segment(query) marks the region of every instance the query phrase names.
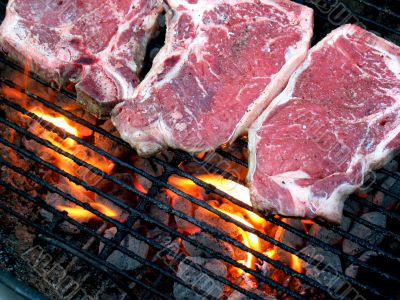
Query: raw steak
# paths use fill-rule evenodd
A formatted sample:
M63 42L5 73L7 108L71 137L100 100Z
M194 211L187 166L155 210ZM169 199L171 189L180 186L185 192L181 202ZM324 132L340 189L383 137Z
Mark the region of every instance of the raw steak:
M269 103L283 88L291 74L305 58L312 33L312 9L284 0L265 0L261 1L247 0L169 0L170 10L167 16L167 33L166 44L155 59L152 70L136 90L133 98L119 105L114 109L112 120L125 140L135 147L140 155L147 156L153 154L167 146L185 150L192 153L213 150L225 143L233 141L237 136L245 132L248 127Z
M0 45L3 51L18 62L31 64L33 70L43 78L59 87L65 86L70 81L77 83L76 87L78 95L78 99L89 111L102 118L106 116L114 105L122 100L132 96L134 88L139 82L138 75L144 59L146 46L157 22L157 16L162 12L162 0L63 0L12 0L8 2L6 18L0 29Z
M296 217L322 217L334 222L341 221L343 204L347 195L353 192L363 183L365 175L371 170L381 167L391 158L400 147L400 48L354 25L345 25L335 30L312 49L303 65L293 74L286 88L271 104L250 129L249 134L250 163L248 178L253 204L257 209Z

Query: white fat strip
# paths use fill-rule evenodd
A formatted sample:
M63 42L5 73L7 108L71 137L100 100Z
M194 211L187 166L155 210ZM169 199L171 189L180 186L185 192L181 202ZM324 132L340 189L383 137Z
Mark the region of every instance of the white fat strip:
M295 181L301 179L308 179L311 177L307 173L301 170L292 171L279 174L268 177L276 183L276 184L285 189L290 193L295 204L295 209L297 213L303 214L306 205L308 207L310 199L309 198L311 194L311 186L302 187L298 185Z

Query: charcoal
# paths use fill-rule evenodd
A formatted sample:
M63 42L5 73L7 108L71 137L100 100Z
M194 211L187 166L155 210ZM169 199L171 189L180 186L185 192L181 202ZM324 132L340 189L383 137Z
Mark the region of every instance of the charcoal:
M154 218L160 222L166 225L168 225L170 215L166 212L158 207L154 204L152 204L150 208L150 213L149 211L150 216ZM161 202L169 206L170 206L171 199L165 191L159 193L156 198Z
M323 250L322 248L316 247L308 246L300 251L300 252L310 257L316 264L310 264L302 259L301 262L302 267L305 271L305 274L318 282L329 289L333 290L337 290L341 288L345 282L343 278L341 262L339 257L331 252ZM329 267L334 270L332 274L326 270Z
M350 234L351 234L368 242L371 244L376 245L380 244L383 240L384 236L377 231L363 225L355 222L350 230ZM371 223L382 227L386 227L386 216L378 212L371 212L362 215L361 218ZM343 251L348 254L352 255L356 255L366 250L362 246L349 240L345 239L343 243Z
M241 259L235 257L235 253L230 245L222 241L207 233L203 232L198 232L188 237L197 243L201 244L214 251L223 255L227 256L236 260ZM197 257L210 258L214 256L208 253L208 252L201 249L186 241L182 241L186 251L188 252L190 256Z
M193 210L194 210L192 202L188 200L181 197L177 197L174 201L174 209L175 209L183 213L187 216L193 217L194 213ZM199 231L199 228L193 224L174 215L175 220L178 226L181 230L189 233L193 233Z
M223 277L227 276L227 268L224 263L216 259L209 259L197 257L188 257L179 263L177 274L176 275L192 287L194 287L203 293L200 295L193 290L195 289L190 289L177 283L174 283L173 294L177 300L201 300L213 297L218 299L222 296L224 285L220 282L187 264L184 262L190 261L199 265L210 271L216 275Z
M393 210L398 203L398 199L395 198L380 191L379 191L375 194L373 202L378 205L383 207L387 210ZM400 182L393 178L388 178L382 186L388 190L392 193L396 195L400 195Z
M130 150L129 148L109 139L102 134L95 132L94 137L94 142L96 146L113 155L117 157L121 158L126 155L129 151ZM118 132L112 123L111 120L108 120L100 127L105 130L111 134L117 137L121 137L120 136Z
M275 234L275 240L276 240L294 249L298 250L304 247L304 241L301 237L294 233L279 226ZM276 246L275 248L277 255L282 262L290 263L291 259L291 254L280 247ZM282 219L282 221L294 228L303 232L304 231L304 227L300 220L296 219L291 219L285 218L287 219Z
M107 259L107 261L115 266L120 269L128 271L134 270L138 268L142 265L140 262L127 255L123 253L118 250L114 250L111 254ZM146 259L149 249L149 245L142 241L137 240L137 239L130 235L127 235L120 244L120 246L128 250L145 259ZM104 237L111 239L116 235L117 231L116 227L112 227L104 232ZM104 245L101 243L99 247L99 252L103 251Z
M398 170L398 162L396 160L392 160L384 166L384 169L389 171L394 172ZM385 173L378 172L376 175L376 178L378 182L382 182L383 180L387 178L388 174L387 176Z
M336 245L340 243L343 239L343 238L344 237L337 233L333 232L325 227L321 226L318 224L314 223L311 227L309 234L322 241L328 244L332 245ZM347 232L351 224L351 219L347 217L343 217L341 222L340 229L341 229Z
M220 217L213 213L208 210L201 207L198 207L195 211L195 218L204 222L224 232L233 238L239 238L241 235L241 229L236 226L235 224L222 220L221 217Z
M162 166L158 164L153 163L151 160L143 158L137 158L134 162L134 166L152 176L155 177L161 176L164 170ZM137 180L140 185L144 190L148 191L151 187L153 183L152 182L152 181L146 178L139 175L137 175Z
M359 266L353 264L346 268L345 273L345 274L349 276L349 277L356 278L357 275L359 270ZM373 257L374 257L378 256L376 252L372 251L365 251L359 258L359 260L366 263L367 262Z

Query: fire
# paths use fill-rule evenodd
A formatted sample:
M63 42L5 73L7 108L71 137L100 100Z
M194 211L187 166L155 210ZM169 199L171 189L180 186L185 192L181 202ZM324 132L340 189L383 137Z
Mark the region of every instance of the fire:
M89 220L90 219L95 218L99 219L97 218L99 217L83 208L78 206L71 207L62 205L57 205L56 207L58 210L67 212L69 217L73 218L74 219L79 222L85 222ZM113 210L110 208L100 203L94 202L90 203L90 205L93 208L101 212L105 215L109 217L114 218L118 216L118 213Z
M62 129L71 134L78 136L78 132L77 128L73 127L64 117L54 117L37 110L33 110L32 112L42 119L51 123L57 127Z
M270 249L272 250L269 250L263 254L272 259L274 258L276 254L276 250L274 249Z
M256 235L246 231L240 228L238 228L240 233L243 238L243 243L248 247L256 251L260 252L261 250L261 245L260 240ZM216 208L220 211L225 214L229 216L233 219L249 227L254 228L254 226L249 222L245 220L243 216L239 213L231 213L222 209ZM254 269L257 261L257 258L252 255L251 253L247 253L247 257L245 261L240 261L240 262L245 264L248 268L250 268ZM244 271L238 270L240 274Z
M300 273L302 272L302 266L301 261L299 257L293 254L291 256L291 268L296 271Z
M250 206L251 206L250 195L248 188L240 184L216 174L205 174L196 176L196 177L202 181L214 186L221 191ZM250 211L232 203L225 203L225 207L229 204L229 211L212 203L214 208L227 215L233 219L251 228L263 229L267 223L263 218ZM184 192L194 197L199 197L205 199L205 195L204 190L193 182L192 180L175 176L170 176L169 183ZM239 228L237 228L243 240L242 242L248 247L256 251L261 252L262 250L262 240L256 235ZM242 263L249 268L254 269L256 268L257 258L250 253L247 253L246 260L237 262ZM240 276L244 271L238 268L237 271ZM173 200L175 194L171 192L170 194Z
M134 187L140 192L145 194L149 191L139 182L140 181L136 178L134 182Z
M42 138L47 140L57 147L70 154L96 167L106 173L110 173L114 167L114 164L103 157L95 153L90 151L70 138L63 140L57 135L43 127L43 129L34 124L33 133L38 135ZM98 180L98 175L91 173L83 167L78 167L73 160L68 158L63 155L46 148L42 149L54 158L54 162L57 167L76 177L81 178L87 182ZM81 129L71 124L67 119L62 116L55 116L45 113L39 108L35 108L30 111L41 118L75 136L87 136L91 134L91 131ZM88 199L91 199L90 204L93 208L97 209L109 217L114 217L118 214L110 208L100 203L92 202L95 198L94 193L88 191L83 187L68 180L68 189L72 195L86 195ZM60 205L56 208L67 212L69 216L80 222L84 222L92 218L98 218L93 214L78 206L68 206Z
M205 174L196 176L199 179L205 182L214 186L219 190L252 207L252 204L250 198L250 193L248 188L240 184L216 174ZM201 194L202 188L195 184L192 180L175 176L170 176L169 183L173 185L188 194L195 197ZM238 209L243 211L246 216L250 219L252 223L256 225L257 228L261 228L266 225L266 221L263 218L252 212L238 207L233 204L231 205L234 206Z

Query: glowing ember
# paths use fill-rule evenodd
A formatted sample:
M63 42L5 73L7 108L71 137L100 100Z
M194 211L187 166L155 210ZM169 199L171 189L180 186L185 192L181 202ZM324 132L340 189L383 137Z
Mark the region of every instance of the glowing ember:
M93 218L97 218L99 217L83 208L78 206L73 207L69 207L62 205L57 205L56 207L58 210L67 212L69 216L79 222L85 222ZM118 213L104 205L100 203L94 202L93 202L89 204L93 208L99 211L105 215L109 217L114 218L118 216Z
M137 178L136 179L134 182L134 187L140 192L146 194L148 192L146 188L141 184Z

